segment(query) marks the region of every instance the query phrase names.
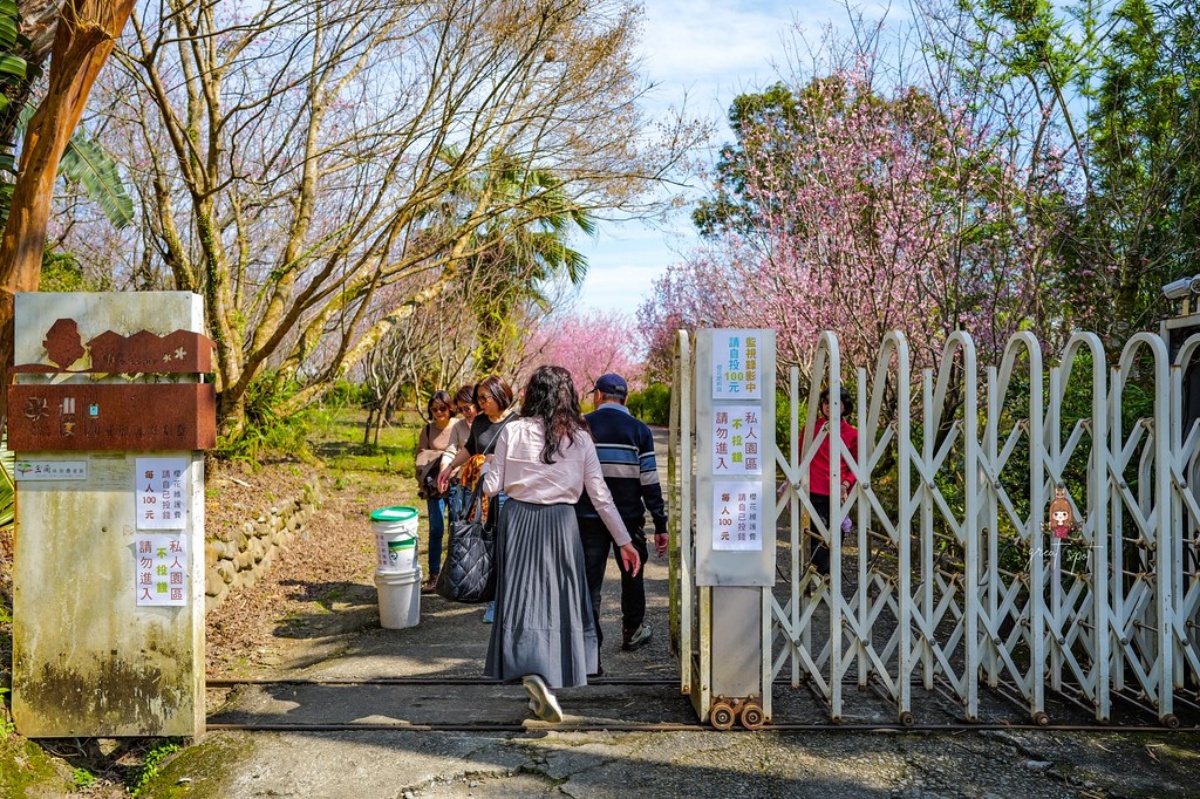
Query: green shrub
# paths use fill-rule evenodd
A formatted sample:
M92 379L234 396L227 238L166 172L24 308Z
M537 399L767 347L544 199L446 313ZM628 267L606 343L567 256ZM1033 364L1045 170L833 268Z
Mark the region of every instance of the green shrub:
M216 454L218 458L241 459L253 462L268 453L281 453L307 458L313 457L308 443L311 427L307 411L285 417L277 410L298 391L299 386L295 381L289 380L275 369L257 375L249 384L245 398L245 426L237 436L223 437L217 443Z
M670 388L662 383L653 383L643 390L631 392L626 403L632 414L648 424L664 426L670 423Z
M12 525L14 521L15 497L15 485L12 478L15 473L15 456L7 447L7 437L0 439L0 529L6 528Z
M141 791L159 774L159 768L168 757L181 749L181 740L177 738L165 738L155 744L151 750L146 754L142 767L134 773L126 786L134 797L141 795Z
M0 687L0 741L7 741L9 737L15 730L15 723L11 720L7 706L7 696L10 692L9 688Z
M94 281L88 279L75 256L68 252L48 250L43 253L43 263L39 286L39 292L71 292L103 290L105 287Z
M783 389L777 388L775 394L775 413L774 428L776 445L780 452L788 453L790 445L790 400L786 393ZM807 410L807 396L804 394L804 400L800 404L798 411L798 432L805 425Z

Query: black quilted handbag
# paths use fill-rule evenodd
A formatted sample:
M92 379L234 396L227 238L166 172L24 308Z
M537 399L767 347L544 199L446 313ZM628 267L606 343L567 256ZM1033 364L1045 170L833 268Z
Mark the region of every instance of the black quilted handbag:
M482 522L482 478L470 498L474 513L465 514L467 518L451 522L445 558L439 574L436 590L438 594L448 600L466 603L477 603L491 601L495 596L496 579L494 553L494 528Z

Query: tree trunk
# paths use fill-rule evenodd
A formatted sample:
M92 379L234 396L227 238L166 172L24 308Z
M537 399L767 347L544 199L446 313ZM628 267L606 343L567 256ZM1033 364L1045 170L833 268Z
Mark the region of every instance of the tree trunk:
M29 123L7 223L0 246L0 389L0 423L7 419L7 391L13 363L13 293L38 289L50 207L60 159L80 120L95 79L111 53L116 40L134 8L134 0L68 0L62 5L52 51L47 95Z
M217 405L218 437L230 443L241 437L246 428L246 396L244 392L238 393L223 390L218 396Z

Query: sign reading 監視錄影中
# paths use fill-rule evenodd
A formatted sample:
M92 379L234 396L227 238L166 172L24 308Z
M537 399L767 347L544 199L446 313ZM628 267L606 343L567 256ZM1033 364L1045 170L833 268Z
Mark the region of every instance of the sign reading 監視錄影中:
M762 383L759 370L759 330L717 330L713 332L712 375L712 400L742 399L760 399L762 395Z

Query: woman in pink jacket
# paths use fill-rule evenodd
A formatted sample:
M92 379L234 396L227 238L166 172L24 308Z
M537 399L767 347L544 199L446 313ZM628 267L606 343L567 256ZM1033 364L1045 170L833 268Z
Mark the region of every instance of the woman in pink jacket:
M622 560L633 575L640 571L639 557L607 487L570 373L561 367L543 366L529 379L518 418L503 428L483 469L484 492L491 497L502 491L509 497L500 513L496 544L497 589L495 618L485 664L485 676L507 681L521 679L530 698L530 707L540 719L557 723L563 719L554 689L586 685L587 675L597 673L599 662L598 642L587 585L583 551L574 506L585 489L620 550Z

